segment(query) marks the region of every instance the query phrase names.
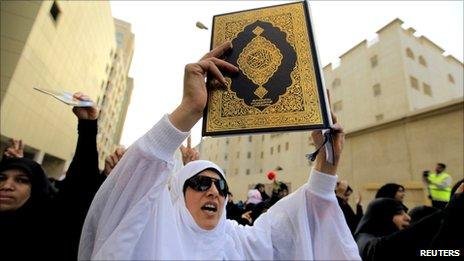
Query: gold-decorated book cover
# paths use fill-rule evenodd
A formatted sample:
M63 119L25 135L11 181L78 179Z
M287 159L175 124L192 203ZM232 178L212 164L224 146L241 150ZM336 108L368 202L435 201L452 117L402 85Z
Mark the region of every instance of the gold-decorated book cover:
M207 106L204 113L202 135L207 136L312 129L323 129L330 128L331 122L327 99L322 83L321 75L308 7L306 1L219 15L214 16L211 49L227 41L232 42L233 49L223 58L239 68L239 73L232 75L224 74L227 84L227 88L213 88L209 90Z

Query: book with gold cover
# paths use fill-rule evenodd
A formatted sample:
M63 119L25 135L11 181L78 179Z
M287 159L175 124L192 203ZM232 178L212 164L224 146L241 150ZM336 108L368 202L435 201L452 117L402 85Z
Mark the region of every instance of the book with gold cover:
M233 49L223 58L239 68L239 73L232 75L224 74L227 84L227 88L210 88L208 96L208 102L204 113L202 135L208 136L296 130L313 129L328 129L331 125L330 109L327 103L327 98L322 82L321 72L316 49L307 2L305 1L213 16L212 49L227 41L232 42Z

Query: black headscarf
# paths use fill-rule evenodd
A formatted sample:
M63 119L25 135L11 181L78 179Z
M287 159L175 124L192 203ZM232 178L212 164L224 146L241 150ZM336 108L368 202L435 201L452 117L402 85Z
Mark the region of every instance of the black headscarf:
M49 200L53 195L53 190L51 184L48 179L42 168L39 164L32 160L27 158L6 158L4 157L0 163L0 172L12 169L18 169L24 171L29 178L31 183L31 195L27 203L29 206L33 201L34 203L43 202Z
M404 187L401 185L394 183L388 183L384 185L376 192L375 198L390 198L395 199L395 196L399 189L402 188L403 188L404 191Z
M399 230L393 222L393 216L402 213L402 211L406 211L403 205L398 201L393 199L387 198L380 198L374 200L368 205L367 209L358 226L355 233L355 236L361 233L365 233L370 234L376 237L386 236L395 232Z
M409 211L408 214L411 218L410 225L411 223L411 225L416 223L422 219L432 214L433 214L440 210L439 209L429 206L422 205L414 208Z
M24 205L14 211L4 211L0 212L0 225L2 232L2 237L0 237L0 245L7 251L3 251L2 257L6 260L29 260L36 259L40 257L51 256L51 250L50 246L55 246L57 242L54 242L56 235L50 231L53 218L57 218L51 213L51 185L46 176L42 168L38 163L26 158L16 158L8 159L4 158L0 163L0 172L12 169L18 169L24 171L29 178L31 183L31 195Z

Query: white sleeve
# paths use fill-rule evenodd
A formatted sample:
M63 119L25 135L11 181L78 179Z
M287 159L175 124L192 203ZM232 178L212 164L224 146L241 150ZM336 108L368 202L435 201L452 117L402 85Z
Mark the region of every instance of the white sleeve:
M278 260L360 260L359 252L355 241L346 223L345 219L336 199L334 190L338 176L328 175L312 169L309 181L293 193L282 199L257 219L253 227L249 229L249 233L257 234L272 241L272 258Z
M155 126L131 146L100 188L95 197L88 212L82 231L79 249L79 260L88 260L95 256L110 236L117 230L119 225L128 215L131 209L142 201L147 201L148 196L151 203L163 193L167 193L167 182L173 166L173 154L189 133L177 130L170 122L166 114Z
M344 217L343 213L340 208L334 192L337 180L337 176L329 175L319 172L313 169L308 182L308 189L306 193L307 212L309 221L309 227L312 228L311 237L313 241L314 251L314 260L328 259L335 260L361 260L358 248Z

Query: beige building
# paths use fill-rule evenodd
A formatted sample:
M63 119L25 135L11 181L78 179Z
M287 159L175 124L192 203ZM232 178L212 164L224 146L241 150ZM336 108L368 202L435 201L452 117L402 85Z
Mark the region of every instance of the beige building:
M404 184L409 192L405 202L411 206L425 202L425 192L420 181L420 175L424 169L433 169L437 162L447 163L449 171L455 180L463 177L463 113L462 109L463 85L463 64L451 56L443 56L443 50L424 36L416 37L412 28L402 29L402 20L396 19L377 32L377 37L370 41L363 41L342 55L337 67L330 64L324 67L325 86L331 91L332 108L336 113L346 132L346 144L338 175L352 184L354 189L360 189L364 194L364 202L370 201L378 187L387 182L396 182ZM216 138L205 137L198 147L202 159L208 159L218 163L227 172L231 190L237 198L245 200L247 190L256 183L270 183L266 178L266 173L279 167L278 179L290 184L293 191L307 181L310 165L304 155L314 150L309 132L286 133Z
M102 98L98 101L101 109L99 121L98 147L100 168L104 168L104 160L110 154L119 146L123 128L133 88L133 79L127 76L129 71L133 55L134 47L134 35L131 31L131 25L125 21L114 19L116 43L116 49L111 53L112 63L107 65L106 70L109 75L108 80L102 81L100 87L103 94Z
M339 66L335 67L330 64L323 68L326 86L330 91L333 110L347 131L404 115L410 112L463 96L463 64L451 55L443 56L444 50L424 36L416 37L414 28L404 29L400 26L404 23L400 19L396 19L377 31L377 37L370 41L364 40L340 56Z
M115 29L109 2L103 1L1 1L1 120L0 131L3 150L9 138L18 138L23 140L26 145L26 156L33 157L53 176L60 176L73 156L77 135L77 120L70 107L32 89L38 87L54 90L74 92L80 91L87 94L95 101L99 100L102 92L99 86L109 78L107 67L111 62L116 48Z

